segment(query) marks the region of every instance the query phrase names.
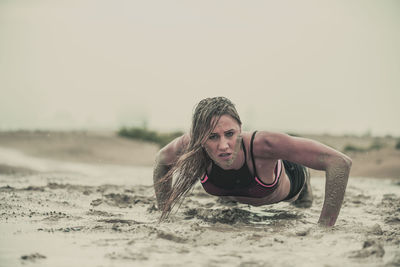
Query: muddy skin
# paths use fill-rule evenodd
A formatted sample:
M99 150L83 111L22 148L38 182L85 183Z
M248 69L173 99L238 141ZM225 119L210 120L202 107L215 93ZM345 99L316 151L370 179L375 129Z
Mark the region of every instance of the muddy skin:
M236 139L236 140L232 157L231 159L223 164L220 162L218 158L213 157L213 155L206 145L203 146L209 157L218 165L222 168L230 168L235 160L239 151L241 151L242 136L239 135Z

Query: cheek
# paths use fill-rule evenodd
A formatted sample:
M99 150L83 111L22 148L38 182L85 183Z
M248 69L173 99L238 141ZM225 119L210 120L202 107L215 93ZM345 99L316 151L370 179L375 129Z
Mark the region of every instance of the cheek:
M203 144L205 145L203 146L206 152L210 155L212 154L215 149L214 149L212 144L206 143L207 144Z
M242 138L241 135L237 135L234 139L233 137L232 143L236 145L239 144L240 144Z
M241 141L240 136L238 136L232 140L232 144L236 146L238 144L240 144L240 139Z

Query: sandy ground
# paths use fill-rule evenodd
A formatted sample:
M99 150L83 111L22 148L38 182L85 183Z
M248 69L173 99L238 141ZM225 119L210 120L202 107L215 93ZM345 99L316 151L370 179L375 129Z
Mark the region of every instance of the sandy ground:
M356 171L381 169L380 175L356 175L352 172L341 213L335 227L328 229L321 228L316 225L322 205L324 190L324 180L322 172L313 172L312 183L315 199L313 206L308 209L300 209L286 203L260 207L252 207L231 202L208 195L198 185L168 222L159 224L151 178L153 159L158 147L127 140L103 133L72 133L21 132L17 133L0 133L0 266L217 266L400 266L400 176L396 169L400 165L398 151L389 148L393 140L388 138L386 147L378 151L353 155L353 165ZM349 141L344 138L321 136L317 138L330 138L330 145L339 147Z

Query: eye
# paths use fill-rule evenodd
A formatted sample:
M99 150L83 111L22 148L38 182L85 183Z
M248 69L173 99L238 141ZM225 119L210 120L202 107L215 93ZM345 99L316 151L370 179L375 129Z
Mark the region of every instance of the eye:
M226 137L232 137L234 134L234 132L228 132L224 135L226 135Z
M211 134L209 137L209 140L216 140L218 137L219 136L215 134Z

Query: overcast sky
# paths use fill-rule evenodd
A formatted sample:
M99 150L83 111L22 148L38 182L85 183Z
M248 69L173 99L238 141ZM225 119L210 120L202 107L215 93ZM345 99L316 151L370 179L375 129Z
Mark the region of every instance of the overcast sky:
M224 95L236 103L246 129L281 131L304 133L361 134L368 132L379 135L400 135L400 1L293 1L238 1L230 0L194 1L72 0L31 1L0 0L0 129L117 129L121 126L147 125L160 130L189 129L193 106L204 97Z

